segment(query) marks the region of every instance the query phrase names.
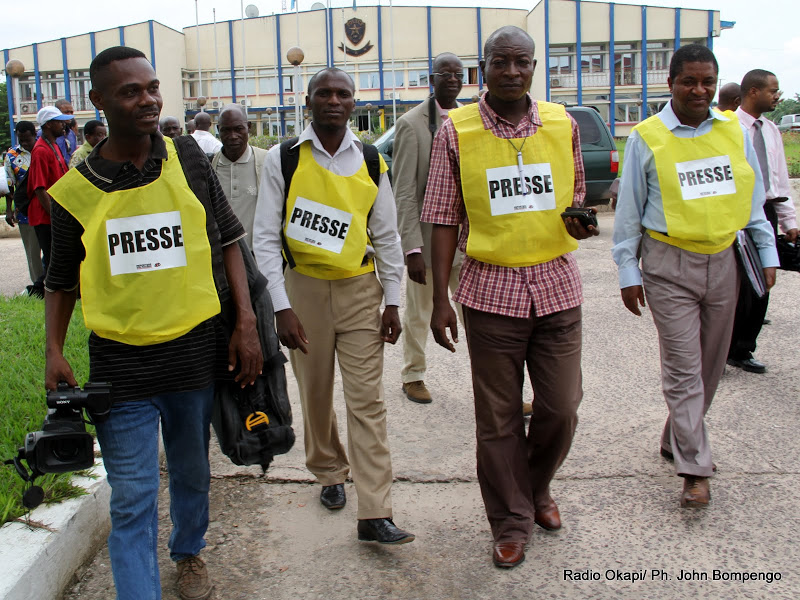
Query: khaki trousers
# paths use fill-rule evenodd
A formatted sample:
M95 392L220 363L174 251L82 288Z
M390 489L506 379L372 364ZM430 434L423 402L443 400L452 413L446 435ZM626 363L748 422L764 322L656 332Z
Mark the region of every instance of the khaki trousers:
M670 413L662 433L661 447L674 454L676 474L709 477L713 475L711 450L704 418L710 406L725 366L732 330L738 291L739 275L733 247L712 255L693 253L662 242L645 235L642 244L642 268L645 293L659 335L663 393Z
M404 364L401 374L402 383L425 380L426 362L425 350L430 331L430 323L433 307L433 278L432 271L429 267L426 271L426 285L419 284L406 277L406 305L402 323L403 331L402 338L403 342ZM455 293L459 282L460 265L451 269L449 287L451 293ZM463 326L463 318L461 305L456 302L455 308Z
M374 272L346 279L329 281L306 276L289 269L286 273L286 289L293 309L303 326L308 340L308 355L294 349L290 353L291 363L298 383L304 420L304 435L307 467L324 486L343 483L351 469L358 497L357 519L392 518L391 497L392 469L386 429L386 417L382 381L384 344L380 337L382 288ZM337 421L333 406L334 361L338 358L346 407L349 460L338 434Z
M36 283L43 275L42 254L34 228L27 224L18 224L26 256L31 283Z
M578 421L577 410L582 398L581 352L582 340L582 311L578 307L539 317L515 318L475 310L464 306L466 337L471 358L476 420L477 454L477 473L487 515L495 542L527 542L534 524L535 502L547 500L551 481L568 454ZM533 414L526 436L522 411L522 391L526 366L534 391Z

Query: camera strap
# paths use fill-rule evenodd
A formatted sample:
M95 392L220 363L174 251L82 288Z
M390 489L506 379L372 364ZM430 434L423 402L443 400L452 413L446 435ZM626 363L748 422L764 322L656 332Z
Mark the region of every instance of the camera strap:
M34 480L44 474L34 468L29 471L22 462L24 459L24 448L20 448L16 457L3 462L7 465L13 465L18 474L27 484L26 490L22 493L22 503L25 508L32 510L41 504L44 498L44 490L39 486L34 485Z

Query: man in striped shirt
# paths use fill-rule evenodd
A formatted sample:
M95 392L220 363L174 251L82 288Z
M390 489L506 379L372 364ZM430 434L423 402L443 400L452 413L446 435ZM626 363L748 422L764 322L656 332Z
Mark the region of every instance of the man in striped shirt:
M528 93L535 66L533 39L522 29L504 26L488 37L481 66L488 90L478 103L452 111L434 141L428 183L421 221L433 223L432 250L434 305L431 327L437 343L455 352L446 332L447 328L457 343L457 320L447 297L448 276L456 246L466 254L459 285L453 300L463 305L467 342L471 357L476 416L478 476L494 539L493 560L497 567L513 567L524 561L524 549L534 523L552 531L561 527L558 509L550 494L550 482L569 451L577 421L577 409L582 397L580 361L582 285L576 262L570 252L578 247L575 240L599 234L595 226L584 227L574 218L560 218L568 206L581 206L586 190L577 124L560 106L533 100ZM533 417L526 439L522 410L522 388L526 364L534 389Z

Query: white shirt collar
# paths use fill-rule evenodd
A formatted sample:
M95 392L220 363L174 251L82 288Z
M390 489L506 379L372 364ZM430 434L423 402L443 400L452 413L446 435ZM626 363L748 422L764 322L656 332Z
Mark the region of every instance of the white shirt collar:
M678 127L690 127L680 122L672 107L672 103L671 100L665 104L664 108L660 111L659 116L669 130L673 130ZM719 112L709 109L709 114L704 122L715 119L728 122L729 118Z
M244 153L235 161L230 161L224 154L220 149L220 154L219 163L223 165L238 164L242 164L247 163L252 159L253 153L251 146L248 144Z
M339 147L334 155L335 156L347 150L353 145L359 152L363 151L363 145L357 136L347 127L345 133L345 135ZM318 137L312 125L310 123L299 137L297 142L294 147L300 146L303 142L310 140L315 147L320 151L328 154Z

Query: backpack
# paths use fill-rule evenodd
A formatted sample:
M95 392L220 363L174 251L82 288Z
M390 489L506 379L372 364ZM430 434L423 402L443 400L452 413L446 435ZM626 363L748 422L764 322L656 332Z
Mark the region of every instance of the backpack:
M282 208L281 225L281 239L285 260L289 267L294 269L296 264L292 256L285 237L284 226L286 219L286 210L291 181L299 163L299 147L294 147L297 143L299 138L295 137L281 143L280 150L281 169L284 181L284 200ZM363 151L364 157L370 177L378 188L380 184L380 155L378 149L373 145L363 143Z
M214 321L217 338L217 355L215 373L215 401L212 413L212 423L222 451L235 465L260 465L265 472L275 455L287 453L293 446L295 439L284 365L288 361L280 350L280 344L274 324L274 309L267 289L267 280L260 272L252 254L244 240L238 240L246 271L252 306L256 316L258 333L264 360L262 371L253 385L242 388L234 379L236 373L227 372L228 345L235 326L235 309L225 275L219 231L214 218L206 218L207 231L212 250L212 270L221 305L221 312ZM184 152L202 153L192 136L179 136L174 142L188 184L206 210L208 217L213 216L207 184L204 174L208 164L202 160L182 160Z

